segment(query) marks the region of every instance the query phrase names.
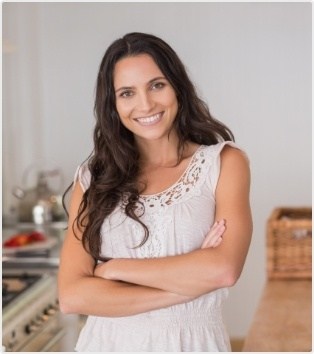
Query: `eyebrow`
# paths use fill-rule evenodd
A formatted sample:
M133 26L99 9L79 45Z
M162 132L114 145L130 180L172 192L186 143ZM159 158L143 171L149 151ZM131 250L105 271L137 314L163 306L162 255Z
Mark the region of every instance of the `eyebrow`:
M135 88L132 86L125 86L121 87L116 90L115 89L115 93L116 93L122 90L129 90ZM167 80L165 77L161 76L160 77L156 77L150 80L147 84L148 85L149 85L155 81L162 79Z

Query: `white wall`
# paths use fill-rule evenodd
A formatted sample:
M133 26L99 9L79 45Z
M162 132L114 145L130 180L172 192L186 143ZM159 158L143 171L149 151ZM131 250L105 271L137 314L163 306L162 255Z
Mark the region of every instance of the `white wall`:
M29 164L40 159L61 167L68 182L72 179L75 167L90 153L92 147L93 111L93 96L98 65L106 48L113 40L127 32L138 31L149 32L160 36L173 46L188 68L193 80L208 103L213 114L231 127L239 144L246 150L251 160L252 180L252 206L255 228L251 247L244 272L238 284L231 290L230 299L226 307L226 323L233 338L246 335L265 280L265 223L273 208L281 205L294 206L311 205L311 3L3 3L3 33L5 48L3 59L3 192L5 213L14 201L11 195L12 186L21 182L21 174Z

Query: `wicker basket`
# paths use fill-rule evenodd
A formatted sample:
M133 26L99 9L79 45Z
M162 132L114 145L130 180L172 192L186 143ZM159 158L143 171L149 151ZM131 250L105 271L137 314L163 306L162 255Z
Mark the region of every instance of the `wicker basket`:
M268 220L267 225L267 274L269 279L308 279L312 277L312 208L284 208L275 209Z

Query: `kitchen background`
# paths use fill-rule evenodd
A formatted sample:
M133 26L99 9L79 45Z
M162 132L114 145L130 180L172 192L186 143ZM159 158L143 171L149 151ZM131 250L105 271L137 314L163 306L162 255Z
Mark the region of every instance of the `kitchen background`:
M75 169L89 154L92 148L93 104L96 75L103 54L110 42L128 32L139 31L152 33L165 39L175 49L186 65L203 98L207 101L213 115L227 124L235 134L237 143L246 150L251 160L252 182L251 202L254 219L254 234L246 265L241 278L231 292L225 311L226 324L232 337L241 338L246 336L266 278L265 237L266 220L276 206L311 206L311 51L311 4L294 2L260 3L247 2L237 3L228 2L118 3L7 3L2 5L3 33L3 191L3 214L9 217L11 209L17 202L11 191L14 186L21 185L24 172L33 163L60 168L64 176L64 188L71 182Z

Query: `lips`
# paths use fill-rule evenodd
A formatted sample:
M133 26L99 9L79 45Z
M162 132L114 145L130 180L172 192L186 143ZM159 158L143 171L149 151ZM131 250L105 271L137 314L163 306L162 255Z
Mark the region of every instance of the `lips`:
M147 117L136 118L135 121L137 121L140 125L144 126L148 126L156 124L161 120L163 114L161 111L160 113Z

